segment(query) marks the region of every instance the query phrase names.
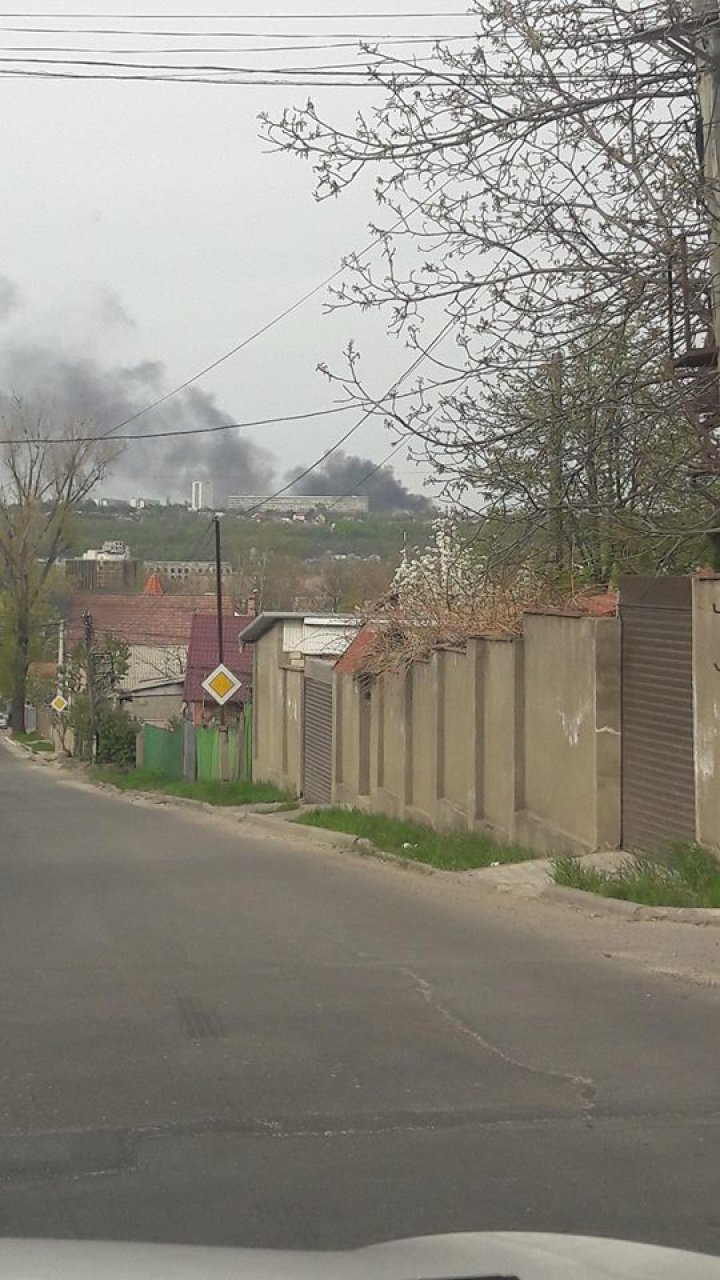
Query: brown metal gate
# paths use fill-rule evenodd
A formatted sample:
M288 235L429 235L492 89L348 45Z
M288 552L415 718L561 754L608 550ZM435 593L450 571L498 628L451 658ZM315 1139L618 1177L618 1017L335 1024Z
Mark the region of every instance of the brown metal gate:
M304 780L303 793L306 803L329 804L332 798L333 699L332 665L316 660L306 660L304 684L304 761L303 770Z
M662 578L628 577L620 581L620 609L622 629L622 839L624 848L642 850L657 848L670 840L695 840L695 806L694 731L692 672L692 581L688 578Z

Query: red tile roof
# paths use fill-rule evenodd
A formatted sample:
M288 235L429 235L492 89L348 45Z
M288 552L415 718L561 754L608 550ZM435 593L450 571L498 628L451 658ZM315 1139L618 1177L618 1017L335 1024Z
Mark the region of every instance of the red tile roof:
M589 595L580 595L562 605L548 605L544 607L536 605L526 611L530 614L572 616L615 617L618 612L618 592L613 590Z
M610 590L598 594L579 597L576 602L577 607L580 612L594 616L616 616L618 607L618 592Z
M99 636L110 633L116 635L130 645L169 646L176 645L181 646L189 644L192 620L195 613L213 610L215 599L214 593L168 594L162 596L127 593L105 593L78 591L71 594L67 628L67 643L70 650L84 637L83 613L88 612L92 615L95 634Z
M148 578L143 589L143 593L149 595L164 595L164 588L160 578L157 573L152 573Z
M212 701L202 687L202 683L219 663L218 649L217 620L216 614L198 613L193 617L186 673L184 697L187 702ZM253 662L251 645L244 646L241 653L238 642L239 635L252 620L252 616L223 615L224 664L242 681L242 687L230 698L230 703L242 703L248 700L251 692Z
M348 647L335 665L335 670L342 674L357 674L363 670L365 664L365 660L371 651L376 640L377 630L372 627L364 627L355 636Z

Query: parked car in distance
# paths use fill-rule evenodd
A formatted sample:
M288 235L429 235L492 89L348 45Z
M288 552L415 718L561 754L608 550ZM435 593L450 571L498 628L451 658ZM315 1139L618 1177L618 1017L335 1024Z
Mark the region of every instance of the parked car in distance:
M0 711L0 729L4 729L8 728L9 720L8 714Z

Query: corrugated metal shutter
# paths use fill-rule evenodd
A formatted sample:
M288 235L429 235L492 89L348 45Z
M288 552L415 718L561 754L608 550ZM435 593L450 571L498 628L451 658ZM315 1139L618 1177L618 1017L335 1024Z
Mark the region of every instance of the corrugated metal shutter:
M622 579L620 601L622 628L622 796L623 846L629 849L655 849L670 840L695 840L695 802L694 729L692 675L692 632L691 585L688 579Z
M332 741L333 695L332 684L306 676L304 682L304 798L306 802L318 804L330 803L332 796Z

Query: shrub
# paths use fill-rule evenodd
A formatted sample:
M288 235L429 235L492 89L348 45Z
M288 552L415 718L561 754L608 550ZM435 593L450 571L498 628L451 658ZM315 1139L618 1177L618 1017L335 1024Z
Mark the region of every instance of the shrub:
M125 767L134 767L136 756L136 738L139 726L122 708L100 707L97 716L98 742L97 763L112 764Z

